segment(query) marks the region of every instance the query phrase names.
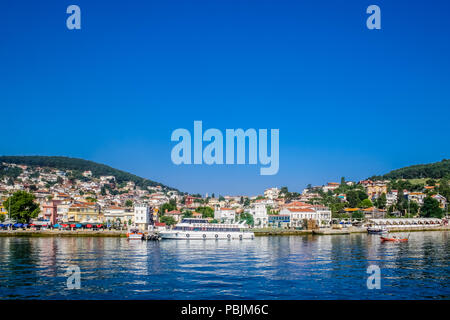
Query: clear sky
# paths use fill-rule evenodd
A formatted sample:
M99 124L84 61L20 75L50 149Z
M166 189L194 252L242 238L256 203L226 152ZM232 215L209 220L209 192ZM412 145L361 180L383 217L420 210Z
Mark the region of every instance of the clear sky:
M94 160L189 192L241 195L261 194L269 186L288 186L291 191L300 191L309 183L316 185L339 180L341 176L357 180L407 165L439 161L450 156L450 34L450 1L346 1L224 0L106 1L0 1L0 98L1 124L0 155L61 155ZM202 120L204 128L230 129L235 128L278 128L280 132L280 169L276 176L259 176L259 165L209 166L177 166L171 163L170 152L175 143L170 141L171 132L179 127L193 131L193 120ZM81 30L67 30L66 25L66 9L71 3L81 7ZM376 3L381 9L381 30L367 30L366 25L366 7Z

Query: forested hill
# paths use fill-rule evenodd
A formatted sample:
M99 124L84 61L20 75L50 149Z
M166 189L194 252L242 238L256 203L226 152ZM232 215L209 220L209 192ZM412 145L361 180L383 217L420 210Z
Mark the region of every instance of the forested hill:
M380 176L374 176L369 179L375 180L386 179L408 179L429 178L438 179L446 177L450 177L450 159L443 159L442 161L434 163L428 164L423 164L410 166L394 170L384 175Z
M142 187L153 186L159 186L172 190L177 190L157 182L136 176L136 175L110 167L106 165L82 159L57 156L0 156L0 163L13 163L22 165L54 168L60 170L72 170L81 172L86 171L91 171L93 176L94 177L107 176L111 175L115 176L118 183L132 181L138 186Z

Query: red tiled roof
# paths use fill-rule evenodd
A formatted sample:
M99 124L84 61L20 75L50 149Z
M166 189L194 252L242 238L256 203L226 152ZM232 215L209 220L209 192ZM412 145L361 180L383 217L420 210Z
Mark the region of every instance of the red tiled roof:
M171 210L173 211L166 212L165 214L181 214L181 211L175 210Z
M288 208L286 209L292 212L315 212L315 211L309 208Z

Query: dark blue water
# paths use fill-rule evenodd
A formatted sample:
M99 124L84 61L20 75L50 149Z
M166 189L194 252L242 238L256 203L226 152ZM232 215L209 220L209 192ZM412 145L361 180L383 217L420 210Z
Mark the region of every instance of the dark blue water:
M183 241L169 240L158 242L135 242L117 238L0 238L0 299L241 299L450 299L449 273L450 244L448 231L411 233L409 243L381 243L378 236L361 234L325 236L260 237L246 241ZM379 265L381 272L381 289L367 290L367 267L372 264ZM81 271L81 289L68 289L66 272L68 265L78 265Z

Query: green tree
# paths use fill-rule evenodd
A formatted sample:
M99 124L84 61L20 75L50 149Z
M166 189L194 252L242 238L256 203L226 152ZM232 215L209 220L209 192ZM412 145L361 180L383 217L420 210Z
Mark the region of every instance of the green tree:
M172 225L176 224L176 223L175 219L171 216L163 216L160 218L160 222L164 223L169 226Z
M6 219L6 214L4 214L0 213L0 222L4 222Z
M413 201L409 201L409 203L408 210L409 214L414 216L415 215L419 212L419 206L417 202Z
M240 221L246 221L247 225L252 226L254 225L254 220L253 216L249 213L245 213L245 212L240 214Z
M203 218L214 218L214 210L210 207L204 206L206 207L199 207L195 210L198 212L202 214Z
M380 197L379 197L375 200L375 204L378 209L384 209L386 206L387 201L385 192L384 194L383 192Z
M126 200L125 202L125 206L128 207L132 207L133 205L133 201L131 200Z
M421 208L421 210L420 215L424 217L442 218L443 214L443 210L439 207L439 201L429 196L427 196L424 200L424 202Z
M193 214L192 215L192 211L188 210L185 210L183 213L183 218L191 218Z
M369 208L373 206L373 204L371 200L369 199L365 199L363 200L359 203L359 207L365 208Z
M225 201L225 198L224 197L220 195L219 197L219 201Z
M280 192L280 194L284 194L284 195L288 194L289 190L288 192L288 187L284 186L285 187L281 187Z
M172 211L177 209L176 204L175 204L171 201L167 203L165 203L161 206L159 212L162 214L160 215L164 215L165 212Z
M446 198L447 202L450 202L450 184L448 179L446 178L444 178L440 180L440 184L438 188L438 190L439 194L440 194Z
M361 211L358 210L358 211L353 212L351 215L352 219L363 219L365 218L365 214ZM366 200L368 200L367 198Z
M356 189L355 189L347 192L347 201L350 207L354 208L358 206L359 203L368 198L368 196L364 191Z
M25 191L17 191L3 203L3 207L10 209L9 213L11 218L21 223L27 223L33 218L37 217L40 211L39 205L35 201L35 196L32 194Z

